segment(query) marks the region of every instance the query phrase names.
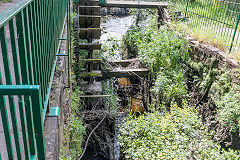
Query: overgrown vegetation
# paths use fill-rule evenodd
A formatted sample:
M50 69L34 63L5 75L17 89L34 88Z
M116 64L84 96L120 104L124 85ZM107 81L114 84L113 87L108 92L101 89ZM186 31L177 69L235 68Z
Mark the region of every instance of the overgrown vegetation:
M164 26L157 31L155 25L154 24L147 27L134 28L126 34L125 41L126 45L130 47L129 51L131 51L134 53L138 53L139 58L147 65L151 72L152 79L155 79L154 86L151 90L157 94L161 104L167 106L168 111L170 108L170 104L175 101L180 107L182 104L182 99L186 97L186 88L184 84L185 82L183 66L183 62L189 58L187 50L188 50L188 45L187 41L181 38L173 31Z
M238 99L239 95L239 84L237 83L235 78L231 77L232 71L228 69L221 70L217 68L216 60L212 59L209 66L203 65L201 62L197 63L192 61L188 63L188 69L186 73L188 81L188 89L191 93L190 98L190 104L194 104L198 110L200 115L202 115L202 119L209 129L214 131L214 139L221 144L222 148L230 148L239 150L239 116L238 112L240 108Z
M235 82L234 82L230 76L231 72L226 69L227 70L220 70L215 67L213 67L213 64L209 67L204 66L201 62L197 63L193 62L189 62L189 66L194 70L195 70L195 74L192 74L193 78L194 90L202 97L202 101L206 103L206 99L213 101L216 105L216 114L217 120L219 120L225 126L230 126L232 132L235 132L239 130L240 118L240 112L239 114L240 108L239 100L240 94L240 85ZM211 63L214 63L214 59L213 62Z
M233 160L240 159L240 156L237 151L229 150L230 151L221 150L221 147L212 140L210 135L206 127L202 123L199 119L197 111L185 105L183 109L178 107L175 105L171 108L171 112L163 113L158 112L148 113L137 118L130 117L126 119L120 129L121 133L120 138L122 149L124 154L127 159L137 160L144 159L144 160L151 159L196 159Z
M77 159L82 152L82 146L84 139L85 134L86 136L86 128L83 124L83 120L74 115L72 115L68 124L64 126L64 142L63 140L64 145L61 148L61 154L60 159L63 160L73 160Z
M79 155L81 155L82 151L82 147L86 133L86 127L83 123L83 119L78 115L79 111L82 107L81 105L79 96L83 94L83 92L78 89L80 88L78 88L72 92L72 98L71 113L70 120L65 124L64 129L64 140L63 142L64 144L61 149L61 155L60 159L65 160L73 160L78 159Z
M105 107L105 110L111 112L112 115L115 116L117 115L119 106L117 93L116 89L109 85L111 84L113 80L108 81L110 82L102 81L102 94L105 95L111 95L108 97L103 98L103 102Z
M106 59L118 59L118 60L122 59L120 54L120 50L121 42L117 39L116 39L113 37L108 37L108 38L102 46L102 48L100 54L101 58Z
M237 17L240 10L238 6L238 0L229 0L225 1L213 0L209 1L203 0L189 0L191 1L185 0L164 0L169 2L173 5L170 10L172 14L172 19L176 18L178 20L183 20L182 24L186 25L188 28L190 36L191 34L195 38L199 40L219 48L227 52L229 51L232 42L233 42L233 49L231 53L235 54L239 52L239 48L240 44L237 36L239 36L239 32L236 32L236 36L233 41L233 36L237 21ZM239 27L238 25L237 31L239 31Z
M150 71L149 78L152 85L151 91L153 96L152 102L149 106L150 113L138 116L132 114L130 110L129 115L124 121L120 129L120 144L123 152L126 159L210 159L218 160L227 159L240 159L239 151L232 150L227 144L226 139L230 137L230 143L238 144L238 142L231 142L239 138L240 116L240 88L238 84L234 83L227 72L219 70L215 65L215 60L211 59L210 65L206 66L201 63L193 62L190 58L188 52L189 52L188 43L184 36L190 33L201 42L211 44L224 50L225 39L216 38L211 31L205 32L196 27L193 29L183 23L175 22L167 26L161 26L159 30L156 29L156 17L149 21L150 17L156 12L148 9L145 13L134 9L133 13L138 15L136 23L128 32L124 38L124 45L127 50L129 59L137 55ZM104 103L100 105L105 107L101 112L97 111L86 111L85 116L88 117L87 124L94 124L93 126L88 125L86 129L81 118L76 113L81 109L79 95L82 94L77 87L73 94L72 110L73 114L70 121L68 134L71 140L69 148L70 155L66 158L75 159L82 153L83 136L94 128L104 115L111 117L103 123L102 127L95 132L89 145L91 149L97 148L96 153L104 154L103 157L108 157L108 154L113 152L113 124L114 118L117 114L119 105L116 92L106 81L102 81L102 90L104 95L113 95L102 99ZM98 56L105 59L114 58L118 58L121 45L117 39L109 38ZM74 61L74 69L76 76L85 69L83 64L79 63L78 59L87 57L87 52L79 53ZM227 134L217 135L219 128L226 129ZM218 136L225 136L225 139L215 138ZM235 134L237 138L231 138L231 134Z
M12 0L0 0L0 6L1 4L1 3L12 2Z
M84 125L82 117L79 116L79 110L83 108L80 97L79 96L84 94L77 85L77 81L76 76L81 71L84 66L84 65L79 63L77 64L76 58L74 58L72 68L73 72L70 74L72 74L72 78L73 88L71 87L72 90L70 96L71 94L71 104L69 114L68 112L69 119L66 119L66 121L63 128L64 128L63 139L63 143L60 150L60 157L58 157L62 160L73 160L78 159L82 152L82 147L86 133L86 126ZM81 56L86 56L86 52L82 52ZM73 55L74 49L75 48L71 48L71 52ZM75 42L76 41L72 41L72 47Z
M83 124L83 120L76 116L72 115L70 122L70 129L69 127L70 133L70 155L69 159L78 159L82 152L82 146L84 139L84 137L86 133L86 128Z
M162 26L157 32L154 18L149 24L149 26L134 26L127 34L124 39L124 42L130 52L130 57L137 53L138 57L146 64L150 71L150 76L153 86L151 91L155 94L155 98L150 106L155 106L154 112L138 117L140 118L129 117L123 123L120 136L122 149L127 159L240 159L239 152L232 150L225 150L221 147L239 149L232 144L236 145L240 142L233 142L238 140L239 134L240 113L239 94L239 85L230 78L230 72L223 71L218 69L214 59L209 59L209 66L194 62L190 59L189 54L188 44L184 37L188 32L181 24L166 26ZM224 130L224 126L227 131L223 133L218 130ZM197 112L204 115L204 117L199 116ZM197 111L192 108L196 107ZM207 125L203 124L211 122Z

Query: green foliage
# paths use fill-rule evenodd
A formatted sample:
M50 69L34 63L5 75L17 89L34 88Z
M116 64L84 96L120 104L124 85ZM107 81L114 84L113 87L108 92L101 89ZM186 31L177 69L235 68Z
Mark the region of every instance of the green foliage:
M226 93L222 96L218 98L215 98L215 102L219 108L218 111L218 119L222 122L227 125L231 125L231 129L234 133L235 132L239 129L240 125L240 88L239 86L235 86L231 88L229 92Z
M213 100L216 105L217 105L216 112L216 119L220 121L223 125L232 127L231 128L231 132L235 132L239 129L240 125L240 101L239 103L240 95L240 86L232 81L231 77L229 76L231 73L228 69L222 70L217 69L210 67L205 66L200 62L198 63L191 61L188 62L189 67L195 70L198 74L194 76L193 76L196 89L196 90L200 95L204 95L208 88L209 88L209 92L207 93L207 97Z
M12 0L0 0L0 5L2 1L4 3L8 2L12 2Z
M224 74L220 74L215 77L215 80L211 87L209 95L212 97L214 97L214 99L216 102L219 101L219 98L222 97L222 96L230 91L232 87L231 84L232 86L232 81L228 74L230 73L227 72L222 73Z
M117 93L116 89L110 86L108 86L106 81L102 81L102 94L105 95L112 95L109 97L104 97L103 100L104 103L106 108L104 109L109 110L110 110L114 117L115 116L116 116L118 112L118 108L119 106ZM110 84L112 83L110 79L109 85Z
M78 159L79 155L81 155L82 151L82 145L84 138L85 133L86 135L86 128L83 124L82 120L77 117L73 116L71 116L70 125L69 123L70 129L70 152L71 158L69 159Z
M186 60L188 57L187 46L188 42L184 39L180 38L174 31L170 30L165 26L158 31L153 32L153 28L147 29L141 33L144 35L142 39L138 39L139 51L139 56L148 66L151 70L151 71L155 73L162 72L168 72L173 70L176 71L181 71L182 69L182 62Z
M80 101L81 103L80 97L79 96L84 94L80 89L78 86L72 93L72 105L71 106L72 112L75 116L76 114L82 107Z
M140 34L141 30L141 29L137 27L138 28L132 28L132 29L127 31L126 35L123 37L123 41L129 55L130 58L131 56L132 55L136 55L138 52L138 39L142 39L143 34Z
M229 151L220 150L220 146L212 141L210 136L206 128L202 123L198 115L197 111L187 106L182 109L176 106L171 108L171 113L162 113L156 112L152 113L148 113L139 117L134 119L130 118L127 118L122 125L120 131L120 144L124 153L126 158L134 160L137 159L145 159L143 160L152 159L199 159L230 160L240 159L240 154L236 151Z
M101 58L108 59L113 59L111 58L118 59L120 55L119 53L120 51L121 42L113 37L108 37L108 38L102 47L100 55L103 57Z
M151 72L152 77L156 79L154 88L152 89L156 94L160 95L160 101L165 104L170 104L173 100L178 101L186 97L187 90L186 92L184 73L183 70L183 62L189 58L188 53L188 42L184 39L178 36L176 32L169 29L168 27L164 26L159 29L159 31L156 30L154 25L150 25L149 27L135 28L129 31L124 39L124 42L132 54L138 53L139 58L147 65Z
M198 63L191 61L186 62L188 63L189 67L193 69L198 74L194 73L197 75L192 75L194 79L193 83L194 83L196 91L198 94L202 95L206 94L207 89L209 89L209 92L207 92L206 98L212 99L216 105L216 119L220 121L223 125L231 127L231 131L235 132L239 129L240 119L240 104L239 100L240 96L240 86L232 81L231 77L228 75L231 75L231 71L227 69L222 70L211 67L214 65L210 65L210 67L204 66L201 62Z
M208 97L214 100L215 104L217 105L216 114L217 120L219 120L223 125L227 126L231 126L231 132L235 132L239 129L240 125L240 104L239 100L240 96L240 86L232 81L232 80L228 74L232 74L226 69L226 71L224 71L217 69L212 69L208 67L202 65L198 63L192 62L190 63L188 62L192 69L193 68L195 69L194 70L198 71L199 76L196 76L194 82L197 87L197 91L201 94L204 95L207 88L209 88Z
M72 60L73 66L72 64L72 69L75 75L73 76L78 75L83 71L85 70L84 65L85 67L85 62L81 61L78 60L81 59L86 59L88 55L88 51L86 50L79 50L79 54L75 54ZM87 43L87 41L85 40L79 40L80 43ZM73 43L73 47L74 45L77 46L77 45L75 40ZM72 49L72 55L74 52L72 47Z
M61 147L61 154L59 158L61 160L73 160L78 159L79 155L81 155L82 151L82 146L84 139L85 134L86 136L86 128L83 124L83 121L77 117L73 115L72 115L68 124L64 126L63 144Z

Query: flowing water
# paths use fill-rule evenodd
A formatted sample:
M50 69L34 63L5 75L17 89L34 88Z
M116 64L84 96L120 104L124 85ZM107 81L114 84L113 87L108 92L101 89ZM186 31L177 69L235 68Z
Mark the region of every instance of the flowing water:
M122 43L122 38L134 23L134 16L127 16L125 17L112 17L108 18L105 22L101 23L101 27L103 31L103 32L100 39L100 43L104 44L103 45L108 47L108 52L103 53L105 58L109 60L121 60L122 58L121 51L120 53L119 47L121 47Z
M103 31L99 42L103 44L103 46L107 46L107 52L103 52L104 57L109 60L122 60L121 50L119 48L121 47L122 43L122 39L123 37L127 32L133 24L135 20L135 16L128 16L124 17L112 17L108 19L100 25ZM119 128L122 120L124 116L123 114L125 114L119 112L116 118L115 125L114 145L114 156L115 160L119 160L120 158L120 147L118 143Z

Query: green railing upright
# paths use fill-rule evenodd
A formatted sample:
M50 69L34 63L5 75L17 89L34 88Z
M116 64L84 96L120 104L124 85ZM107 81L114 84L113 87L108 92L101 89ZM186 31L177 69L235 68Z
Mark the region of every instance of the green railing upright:
M49 97L54 73L56 66L56 61L60 46L60 40L66 19L67 4L67 0L20 0L16 2L12 2L12 6L8 7L8 9L0 12L0 77L1 81L0 86L0 105L1 117L0 130L3 129L4 133L4 138L0 133L0 138L4 139L7 153L1 152L1 143L0 146L0 159L5 158L7 154L8 159L46 159L45 148L44 143L43 124L49 104Z
M240 0L139 0L142 1L166 1L173 5L176 11L181 11L185 18L187 23L193 31L194 30L200 34L204 33L206 37L212 36L210 37L220 43L218 44L223 44L223 47L226 51L240 53L240 24L239 26L240 20Z
M186 0L185 5L186 7L185 14L188 19L188 23L191 28L198 29L210 35L225 46L229 51L229 52L233 51L238 52L240 51L240 30L239 26L240 12L240 0Z
M1 113L2 121L4 132L4 138L5 138L8 155L8 159L25 159L37 159L42 160L46 159L46 155L44 138L43 123L41 97L40 89L39 85L0 85L0 97ZM15 148L18 156L14 158L14 152L11 135L9 120L7 109L6 101L4 96L8 96L10 98L17 95L20 98L23 94L25 102L29 103L28 105L22 106L19 109L22 128L22 132L24 147L24 151L25 155L22 154L22 150L20 142L19 133L18 129L14 129ZM16 115L14 121L17 122ZM13 117L11 117L11 118L13 122ZM26 125L24 124L26 120ZM21 103L23 102L18 102ZM13 113L15 112L10 112Z

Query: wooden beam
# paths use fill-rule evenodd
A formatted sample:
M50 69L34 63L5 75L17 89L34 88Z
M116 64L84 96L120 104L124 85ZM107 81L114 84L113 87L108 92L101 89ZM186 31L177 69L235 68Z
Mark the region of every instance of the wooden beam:
M134 77L138 76L142 77L147 76L149 72L148 69L144 68L140 69L127 69L116 71L112 71L102 72L102 77L107 78L116 77L120 78L121 77Z
M90 38L95 39L100 39L101 35L101 28L79 28L78 31L80 40L81 39L86 39Z
M84 93L90 93L95 95L99 95L102 94L102 86L101 82L97 82L95 81L91 84L90 85L89 81L85 81L83 82L79 82L78 85Z
M121 61L113 60L108 61L106 62L113 66L117 66L126 67L132 63L137 61L141 61L137 58L133 58L135 59L120 60Z
M79 75L79 77L84 77L82 78L87 77L89 78L94 77L102 77L102 74L100 70L94 70L91 72L81 72Z
M81 5L79 6L78 7L78 14L81 15L100 15L100 8L102 7L98 6L87 6Z
M101 44L99 43L79 43L79 49L86 49L99 50L101 49Z
M101 16L91 15L79 15L79 24L80 28L100 28L100 24Z
M80 61L91 63L99 63L103 61L103 59L80 59Z
M122 1L108 0L106 4L106 7L110 7L125 8L151 8L168 7L169 5L169 3L165 2L152 2L136 1Z
M113 95L81 95L77 97L84 98L98 98L107 97L111 97Z
M79 4L78 2L79 5L92 6L99 6L99 0L79 0Z

